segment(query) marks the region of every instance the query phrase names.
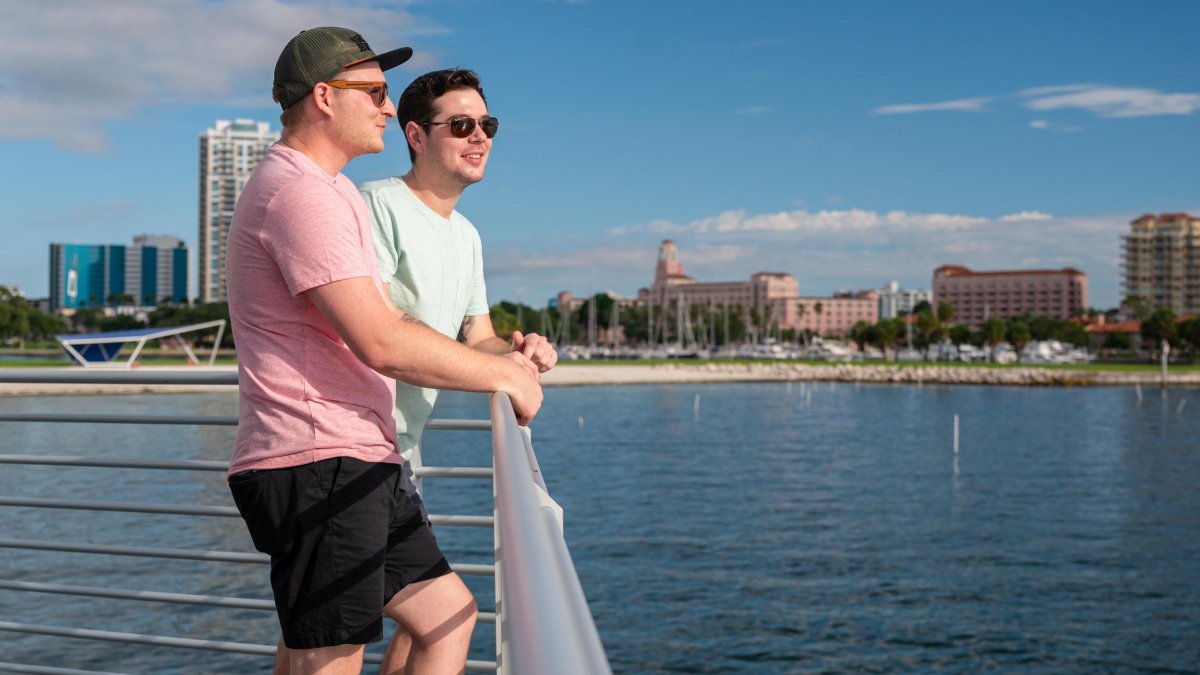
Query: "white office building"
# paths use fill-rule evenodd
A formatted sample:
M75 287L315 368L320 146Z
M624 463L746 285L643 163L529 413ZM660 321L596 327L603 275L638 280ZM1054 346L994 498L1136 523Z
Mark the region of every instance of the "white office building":
M279 139L279 131L271 131L269 123L243 119L233 121L219 120L200 136L199 179L198 293L201 302L217 302L226 300L225 263L225 250L229 226L236 202L251 174L270 145Z
M900 289L898 281L891 281L888 285L878 291L879 315L879 320L894 318L902 313L911 314L915 306L924 300L933 305L933 292L928 289L922 290Z

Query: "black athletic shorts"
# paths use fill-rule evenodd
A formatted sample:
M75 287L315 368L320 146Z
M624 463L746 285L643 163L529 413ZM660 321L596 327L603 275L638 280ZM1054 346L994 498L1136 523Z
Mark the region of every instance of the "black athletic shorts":
M382 640L382 608L404 586L448 574L451 570L419 508L404 488L401 465L369 462L343 457L289 468L241 472L229 478L230 490L257 549L271 557L271 583L285 644L296 650Z

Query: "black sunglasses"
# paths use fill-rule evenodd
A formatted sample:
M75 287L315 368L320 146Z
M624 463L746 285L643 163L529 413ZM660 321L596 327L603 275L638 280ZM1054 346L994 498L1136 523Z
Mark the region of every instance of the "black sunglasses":
M457 138L466 138L472 134L478 123L487 138L493 138L498 131L499 121L496 117L486 116L478 120L465 116L455 116L444 122L422 122L421 126L438 125L448 125L452 135Z

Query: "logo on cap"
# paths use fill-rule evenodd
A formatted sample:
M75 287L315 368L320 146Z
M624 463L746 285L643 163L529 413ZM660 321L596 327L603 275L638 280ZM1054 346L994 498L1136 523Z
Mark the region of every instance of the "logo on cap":
M352 41L359 47L360 51L370 51L370 48L367 42L363 39L361 35L356 33L348 38Z

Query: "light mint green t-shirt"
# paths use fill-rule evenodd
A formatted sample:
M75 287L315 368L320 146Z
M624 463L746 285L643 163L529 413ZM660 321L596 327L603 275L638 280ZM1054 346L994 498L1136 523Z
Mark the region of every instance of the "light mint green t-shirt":
M400 177L363 183L359 188L371 215L375 248L381 276L394 305L452 339L457 339L464 317L488 314L480 238L473 224L455 210L447 220L434 212L416 197ZM437 390L396 382L397 449L407 458L419 443L422 431L437 399Z

